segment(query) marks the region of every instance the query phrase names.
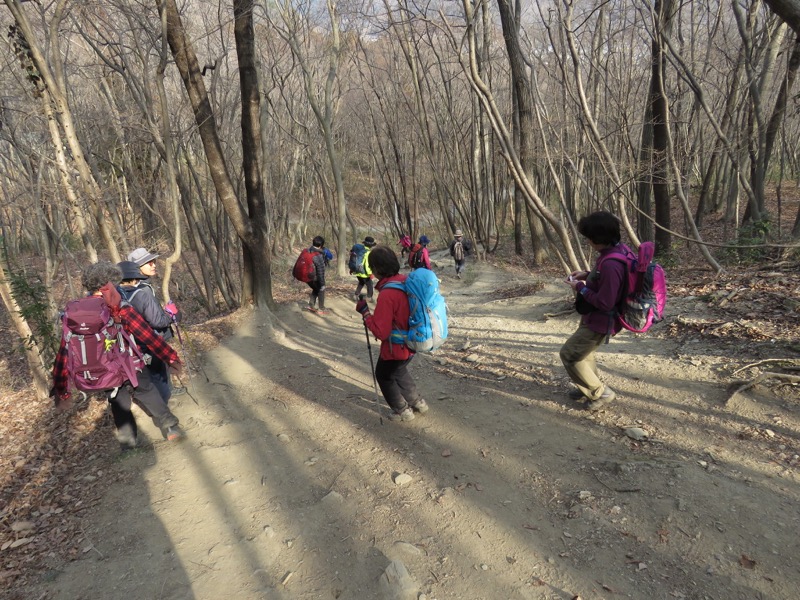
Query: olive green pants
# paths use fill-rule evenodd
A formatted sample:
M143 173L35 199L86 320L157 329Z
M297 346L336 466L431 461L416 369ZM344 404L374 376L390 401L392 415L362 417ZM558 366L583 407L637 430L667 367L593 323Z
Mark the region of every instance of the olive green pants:
M560 351L560 357L568 375L582 393L591 400L596 400L601 396L605 388L598 375L595 357L595 352L605 341L608 335L595 332L582 324L573 335L565 342Z

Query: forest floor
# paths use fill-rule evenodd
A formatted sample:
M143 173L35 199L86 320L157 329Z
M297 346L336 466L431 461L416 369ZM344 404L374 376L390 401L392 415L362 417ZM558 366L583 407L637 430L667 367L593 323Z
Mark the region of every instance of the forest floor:
M557 352L577 324L568 288L554 274L533 274L470 261L465 279L455 279L450 259L434 252L450 312L450 339L438 354L416 357L410 368L431 411L406 424L389 423L385 403L374 394L364 328L342 281L331 287L326 317L304 311L304 287L297 283L274 316L246 310L187 330L194 369L189 393L171 401L189 436L181 443L166 443L144 414L138 420L150 443L120 456L103 402L86 401L62 415L40 402L19 417L24 388L3 396L2 471L4 505L0 509L0 596L16 600L77 599L439 599L784 599L798 596L800 544L800 392L795 385L772 380L732 395L737 380L780 369L771 364L736 370L756 361L775 358L797 359L798 290L793 266L778 262L726 278L696 269L671 268L668 318L646 335L620 334L598 354L600 370L619 398L605 410L592 414L567 397L569 385Z

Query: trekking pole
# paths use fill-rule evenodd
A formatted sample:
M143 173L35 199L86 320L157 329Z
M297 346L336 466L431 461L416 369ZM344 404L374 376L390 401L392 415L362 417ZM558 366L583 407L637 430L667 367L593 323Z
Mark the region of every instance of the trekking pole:
M374 389L376 397L379 395L376 377L375 372L374 362L371 345L370 338L370 334L366 323L364 320L364 325L368 350L370 359L371 369L373 380ZM359 297L359 300L363 300L366 296L362 293Z
M187 367L185 370L189 381L189 385L193 391L195 391L194 382L192 378L190 365L188 364L190 355L183 343L183 336L181 332L181 328L173 317L173 324L174 324L179 342L184 355L187 359ZM207 382L209 382L208 376L199 364L195 361L195 366L199 367L205 377ZM187 393L198 406L200 405L192 393ZM187 342L191 345L191 343L186 332L182 332L186 335ZM194 353L194 349L192 346L192 350Z

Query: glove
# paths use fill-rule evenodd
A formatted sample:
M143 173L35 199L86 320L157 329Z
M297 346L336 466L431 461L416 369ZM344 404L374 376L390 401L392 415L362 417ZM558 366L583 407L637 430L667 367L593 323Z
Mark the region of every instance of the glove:
M370 310L366 298L360 298L355 307L355 310L365 317L370 314Z
M178 308L174 303L175 302L169 301L164 307L164 311L169 314L173 321L177 321L177 316L180 312Z
M183 365L179 359L174 362L169 364L168 368L169 368L170 373L176 376L180 376L183 371Z

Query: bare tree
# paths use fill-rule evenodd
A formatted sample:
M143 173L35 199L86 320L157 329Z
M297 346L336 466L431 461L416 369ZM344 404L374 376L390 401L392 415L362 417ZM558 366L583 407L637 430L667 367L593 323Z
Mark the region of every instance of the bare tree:
M247 252L246 271L243 280L243 299L256 306L272 307L274 303L271 290L270 256L270 244L264 243L267 229L266 215L262 212L245 213L240 204L229 172L219 136L214 115L204 83L201 69L192 45L187 37L175 0L157 0L159 10L165 11L167 24L167 36L171 51L189 97L215 189L236 232Z

